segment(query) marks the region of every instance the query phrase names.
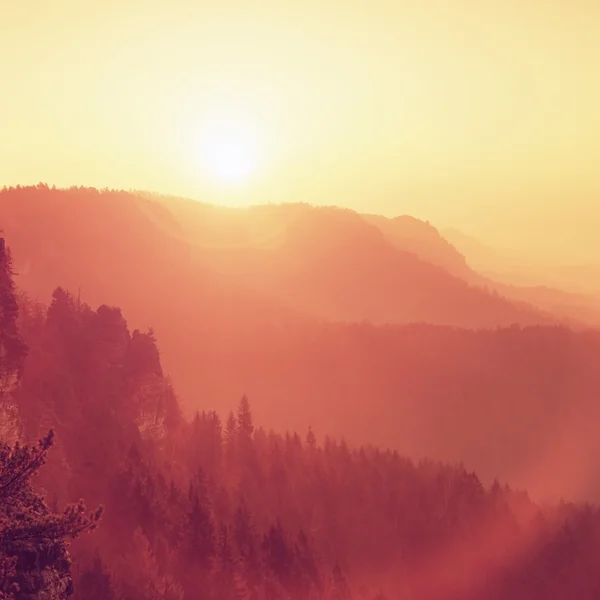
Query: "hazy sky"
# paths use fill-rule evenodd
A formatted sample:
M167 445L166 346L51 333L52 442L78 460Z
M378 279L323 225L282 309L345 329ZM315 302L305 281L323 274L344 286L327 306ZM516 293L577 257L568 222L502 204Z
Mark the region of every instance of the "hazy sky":
M78 183L101 187L140 188L233 202L300 200L344 205L361 210L389 214L411 213L442 227L454 226L494 241L535 246L535 252L560 247L582 256L600 253L596 232L600 226L600 3L595 0L444 0L326 2L322 0L276 1L107 0L103 2L80 0L0 0L0 185L44 181L62 186ZM217 191L200 169L198 148L202 122L223 118L240 123L254 135L260 167L251 181L232 192Z

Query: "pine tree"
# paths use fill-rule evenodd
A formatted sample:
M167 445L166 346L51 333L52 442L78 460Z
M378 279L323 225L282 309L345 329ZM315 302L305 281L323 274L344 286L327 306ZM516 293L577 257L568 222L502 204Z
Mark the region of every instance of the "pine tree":
M130 599L157 600L164 600L164 579L159 572L159 566L148 541L142 530L138 527L123 547L120 555L111 559L116 563L115 569L118 575L117 582L117 597Z
M4 238L0 238L0 440L9 441L14 441L18 438L20 427L17 405L11 395L21 380L25 359L28 349L19 332L17 323L19 308L15 294L15 289L13 278L12 260L10 250L6 247Z
M247 557L255 541L250 512L244 498L242 498L236 510L234 517L234 539L239 553L241 557Z
M280 520L277 520L275 524L270 527L268 533L264 536L263 543L263 552L265 557L266 565L277 578L284 586L289 583L292 570L293 562L294 557L290 548Z
M17 385L22 375L25 357L28 349L19 332L17 322L19 311L13 278L12 259L9 248L6 246L4 238L0 237L0 399Z
M316 557L309 543L309 541L304 531L300 531L295 546L295 563L299 572L298 575L301 583L306 592L312 587L319 588L321 584L319 574L318 566Z
M235 469L235 465L237 454L237 423L233 412L230 412L227 419L224 434L224 447L225 469L228 476L231 477Z
M106 567L99 554L96 554L92 563L83 573L80 579L77 589L79 597L89 600L116 600L116 595L113 586L111 576L107 571Z
M235 443L237 424L236 419L233 412L230 411L227 418L224 437L224 441L228 447L233 447Z
M217 544L215 565L214 584L217 597L225 599L230 598L234 595L234 576L235 572L233 555L229 537L229 532L226 524L221 524Z
M71 589L70 564L65 540L95 528L101 514L100 509L88 516L82 503L68 506L62 514L52 513L42 497L34 492L29 480L46 461L47 454L53 442L52 430L37 446L22 446L17 443L12 447L5 444L0 445L0 591L9 597L16 583L22 594L44 594L46 587L61 581L66 590ZM34 568L45 571L44 577L30 576L32 549L35 554Z
M254 430L252 414L249 402L247 397L245 394L241 399L237 411L237 430L240 442L245 445L247 445L251 439Z
M227 569L232 568L233 564L233 556L229 538L229 532L227 527L225 524L221 524L219 530L219 536L217 548L217 556L222 566Z
M191 562L206 570L210 569L215 553L215 527L210 508L202 472L200 471L190 486L188 497L189 501L189 506L186 529L188 558Z

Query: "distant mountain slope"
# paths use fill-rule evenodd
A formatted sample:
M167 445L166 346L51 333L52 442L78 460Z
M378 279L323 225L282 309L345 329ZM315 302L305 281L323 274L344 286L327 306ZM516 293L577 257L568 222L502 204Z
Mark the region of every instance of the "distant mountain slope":
M421 259L443 268L451 274L461 278L470 283L478 282L477 274L473 272L462 254L429 223L406 215L390 219L380 215L364 214L363 218L378 227L392 244L399 249L417 254Z
M474 237L454 229L446 229L442 233L461 253L465 255L467 260L476 270L502 282L514 285L535 286L544 286L563 289L570 292L596 296L600 296L600 264L591 263L587 264L576 264L568 262L561 264L554 264L544 263L537 259L532 259L513 251L503 250L486 245Z
M304 204L259 206L236 210L216 207L175 198L159 198L185 225L188 238L206 262L244 287L261 292L301 311L331 320L370 321L375 323L420 321L469 327L491 327L518 322L524 324L557 322L553 317L522 302L512 302L483 288L488 282L469 269L460 256L432 227L407 217L385 226L386 220L332 207L317 208ZM410 235L403 237L403 230L410 230ZM466 279L456 275L461 271Z
M456 230L444 230L444 234L467 258L468 263L481 273L481 280L504 296L533 304L561 317L572 318L596 326L600 326L600 266L537 265L516 255L489 247L474 238Z
M529 306L516 305L481 288L470 287L465 281L426 261L414 252L400 249L391 244L381 230L354 213L332 208L308 210L288 227L287 239L281 248L284 264L286 298L310 296L303 308L309 312L334 320L339 319L358 321L365 319L375 323L394 322L398 323L419 321L468 327L489 327L516 322L525 323L538 323L551 322L550 318Z
M497 263L502 260L502 252L483 243L474 237L468 235L456 229L449 228L443 230L441 233L466 259L472 267L478 270L482 269L484 270L492 264ZM504 256L505 260L510 257Z
M480 262L476 258L473 264L431 224L406 215L391 219L378 215L358 214L351 211L332 208L318 209L306 204L289 204L254 206L236 209L214 206L184 199L146 194L152 199L165 205L177 215L190 243L210 250L223 261L218 267L252 288L267 278L280 291L277 281L282 278L268 266L268 251L285 246L288 234L297 235L297 222L312 218L311 226L316 232L322 229L319 220L331 228L331 236L340 238L339 243L351 233L349 227L350 215L358 216L366 223L376 226L390 245L401 252L413 254L424 262L437 267L477 288L486 290L520 304L529 304L575 326L582 324L600 326L600 300L546 286L533 285L529 282L519 285L500 276L495 277L477 269ZM335 317L358 321L366 317L377 322L382 321L401 322L405 320L421 320L422 316L414 312L408 313L399 303L392 313L370 301L369 307L357 305L350 311L350 302L346 299L342 308L331 297L321 298L311 290L311 284L305 282L297 289L291 302L305 310L331 318L331 312L337 310ZM459 232L451 231L449 235L459 238L461 250L466 244L470 258L478 248L478 255L493 255L495 251ZM311 242L317 247L324 242L324 235L312 241L308 233L309 242L302 251L307 257L311 252L307 249ZM358 242L359 246L376 233L372 230L368 235L366 230ZM311 294L311 300L305 305L300 304L302 296ZM330 241L323 245L323 256L327 255L327 247L336 242ZM292 282L283 289L289 293L294 286ZM354 217L355 230L361 225ZM282 301L290 303L290 299L283 296ZM364 297L364 289L356 301Z

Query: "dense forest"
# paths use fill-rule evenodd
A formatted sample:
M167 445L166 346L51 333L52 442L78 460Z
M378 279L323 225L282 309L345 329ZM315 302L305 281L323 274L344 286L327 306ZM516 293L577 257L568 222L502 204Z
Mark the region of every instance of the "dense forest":
M254 207L237 211L184 200L87 188L61 190L42 185L0 191L0 221L13 248L19 288L46 302L58 284L94 306L118 305L134 331L153 327L160 346L162 367L171 375L182 412L190 420L198 409L212 409L225 418L243 392L251 398L255 420L267 429L307 432L308 426L355 446L372 444L392 448L415 459L462 461L489 486L496 476L528 491L536 499L600 500L600 478L593 458L600 449L600 440L593 425L600 417L597 397L600 386L600 334L594 330L568 328L560 319L549 324L545 315L462 281L441 268L472 278L459 254L430 225L410 218L362 220L355 212L332 209L317 210L304 205ZM307 309L326 299L331 314L342 315L351 305L358 322L326 321ZM368 322L383 305L394 308L397 320L378 325ZM414 318L431 323L405 323ZM317 246L305 252L312 238Z
M119 308L103 305L95 311L76 295L57 287L47 307L15 291L9 253L1 243L0 334L4 447L0 453L0 588L5 597L63 599L74 590L75 598L96 600L197 599L400 599L407 600L597 598L600 593L600 515L595 507L574 504L536 505L527 495L496 482L488 487L464 467L423 460L417 464L391 450L353 445L308 431L280 434L255 425L249 400L243 395L235 411L222 418L208 406L190 419L184 418L173 388L162 367L154 331L130 330ZM105 509L88 514L79 500Z

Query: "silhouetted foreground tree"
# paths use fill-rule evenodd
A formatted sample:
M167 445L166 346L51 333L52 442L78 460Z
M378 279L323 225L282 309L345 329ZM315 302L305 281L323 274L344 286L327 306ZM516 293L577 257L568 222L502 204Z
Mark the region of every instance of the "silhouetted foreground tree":
M53 432L51 432L35 446L22 446L17 443L11 447L5 444L0 445L0 597L36 598L61 599L72 594L72 585L70 569L71 563L65 542L65 538L73 538L94 528L101 514L101 509L90 515L86 514L83 502L70 506L61 514L53 513L40 495L31 488L30 479L44 463L53 440Z
M13 280L12 257L4 239L0 237L0 439L13 439L17 436L18 422L18 413L11 394L20 381L23 372L24 360L27 353L27 346L19 332L17 323L19 310Z
M19 333L17 324L18 312L18 306L13 281L12 258L9 250L6 246L4 238L0 238L0 399L18 382L22 374L23 362L27 352L27 347Z

